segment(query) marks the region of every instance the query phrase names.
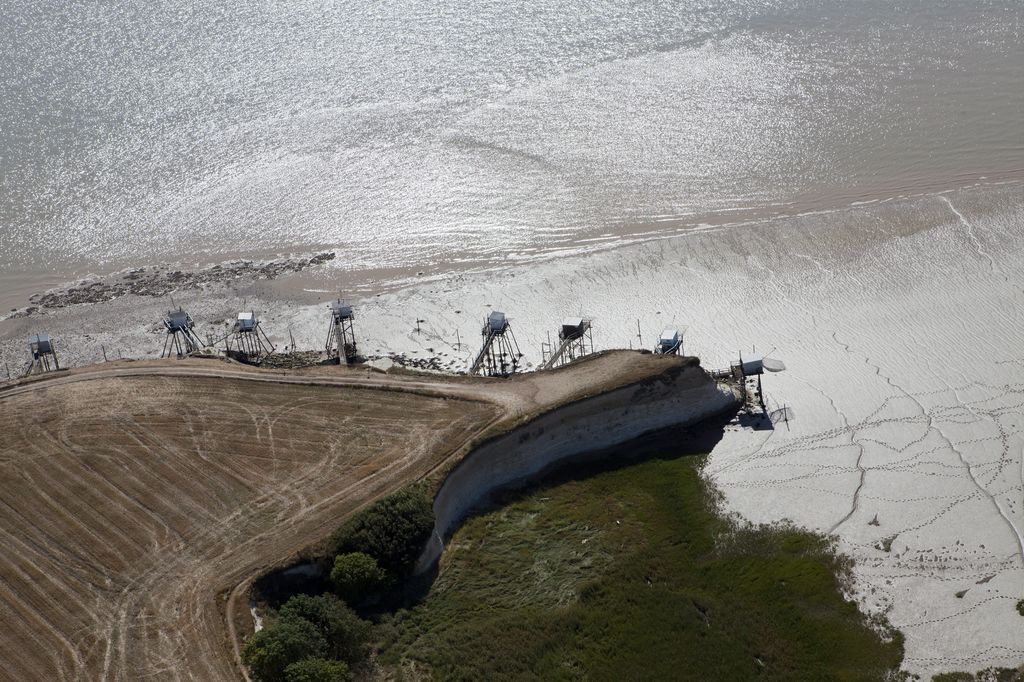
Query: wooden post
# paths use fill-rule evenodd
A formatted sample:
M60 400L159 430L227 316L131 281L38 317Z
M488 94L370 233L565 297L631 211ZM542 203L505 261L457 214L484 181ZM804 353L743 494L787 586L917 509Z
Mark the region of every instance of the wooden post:
M642 336L641 329L640 321L641 320L637 319L637 323L638 335L637 333L639 348L643 348Z
M108 362L107 356L105 350L105 346L101 344L101 350L104 360L105 363Z

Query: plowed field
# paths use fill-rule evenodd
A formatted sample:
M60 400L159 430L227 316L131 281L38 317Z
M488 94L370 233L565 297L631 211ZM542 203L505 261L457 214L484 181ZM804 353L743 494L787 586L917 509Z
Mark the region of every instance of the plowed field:
M240 676L224 650L224 621L217 597L271 558L284 557L333 527L344 514L402 480L416 479L441 460L448 444L461 444L496 412L490 404L360 388L275 384L199 377L99 379L37 390L0 403L0 607L5 625L0 634L0 677L7 679L138 679L150 676L207 680Z

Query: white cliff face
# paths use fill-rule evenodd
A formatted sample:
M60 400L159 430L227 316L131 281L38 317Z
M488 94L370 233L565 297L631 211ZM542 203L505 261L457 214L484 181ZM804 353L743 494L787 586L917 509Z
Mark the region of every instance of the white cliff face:
M681 367L661 378L625 387L558 407L502 435L492 438L469 453L449 473L436 496L434 506L436 520L434 540L421 557L418 568L423 571L438 559L443 549L442 540L447 539L464 517L491 492L531 478L559 464L603 451L650 432L670 427L695 425L736 405L739 398L730 387L714 382L699 366Z

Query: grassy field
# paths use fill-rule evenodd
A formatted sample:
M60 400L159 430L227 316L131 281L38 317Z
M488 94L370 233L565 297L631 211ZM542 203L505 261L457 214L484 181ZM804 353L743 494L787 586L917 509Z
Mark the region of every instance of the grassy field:
M672 679L882 679L902 658L901 637L881 638L839 591L843 566L822 538L795 530L742 527L714 512L713 495L698 476L699 457L657 460L573 480L565 479L505 500L500 509L471 519L453 538L437 580L424 602L381 621L375 634L382 643L377 664L401 679L589 679L593 680Z

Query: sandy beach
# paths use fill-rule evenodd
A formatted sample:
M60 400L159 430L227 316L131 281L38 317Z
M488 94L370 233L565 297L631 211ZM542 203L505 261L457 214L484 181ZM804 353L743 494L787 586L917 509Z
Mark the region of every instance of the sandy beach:
M855 597L867 613L884 615L906 635L905 669L920 674L1018 664L1024 659L1024 632L1014 604L1024 596L1024 360L1020 345L1024 323L1023 185L1010 183L872 203L846 209L655 240L587 254L445 276L425 274L397 284L374 283L380 294L355 293L356 333L362 354L430 358L445 371L463 371L477 348L481 320L491 308L507 312L528 367L541 362L541 344L567 314L592 318L597 348L651 346L663 327L686 327L685 348L708 368L725 367L743 349L767 353L786 362L787 371L765 377L768 406L789 408L793 419L764 432L734 424L711 456L704 471L723 493L725 508L755 522L790 521L837 537L839 548L854 560ZM0 321L2 360L13 368L25 362L24 338L35 330L55 335L63 363L78 364L102 360L101 345L109 356L156 357L164 340L161 319L168 297L125 295L114 300L50 309ZM192 313L201 336L221 330L243 306L256 309L277 347L320 348L327 335L326 289L284 280L209 284L174 293L174 300Z

